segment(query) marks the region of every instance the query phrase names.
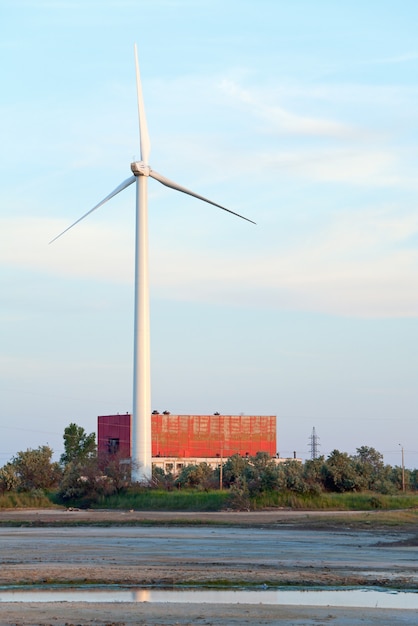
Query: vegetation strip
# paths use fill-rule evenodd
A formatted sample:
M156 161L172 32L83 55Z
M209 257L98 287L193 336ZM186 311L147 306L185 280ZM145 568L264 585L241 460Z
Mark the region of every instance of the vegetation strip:
M206 463L184 466L178 476L155 467L151 481L146 487L131 483L131 464L115 455L107 455L105 459L98 454L94 432L88 435L83 428L73 423L64 430L64 452L58 462L52 460L53 450L46 446L19 452L0 469L0 509L20 507L44 507L58 505L70 507L173 511L255 511L281 507L303 510L385 510L418 508L418 471L384 464L382 454L369 446L361 446L353 456L335 449L326 459L322 456L302 463L294 459L281 463L264 452L244 457L236 454L224 460L219 459L219 467L214 469Z

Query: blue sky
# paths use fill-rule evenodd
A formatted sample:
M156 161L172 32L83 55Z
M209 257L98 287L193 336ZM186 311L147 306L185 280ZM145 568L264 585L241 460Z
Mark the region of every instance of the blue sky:
M418 467L418 295L418 46L416 36L418 7L414 1L325 1L235 0L71 1L3 0L0 9L2 88L0 124L0 465L18 451L47 443L60 455L64 428L73 421L94 432L98 414L132 411L134 188L130 187L50 247L47 242L130 176L130 161L139 157L133 44L137 42L151 144L150 165L164 175L258 222L255 226L149 181L153 408L174 413L277 414L279 454L309 457L309 436L315 426L325 456L335 448L352 453L362 444L376 447L390 464L400 464L403 445L407 467Z

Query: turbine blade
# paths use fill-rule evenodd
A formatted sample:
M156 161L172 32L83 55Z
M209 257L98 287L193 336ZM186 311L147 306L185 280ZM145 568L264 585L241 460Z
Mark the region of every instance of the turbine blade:
M136 178L135 176L131 176L131 177L122 182L122 183L100 202L68 227L53 239L49 243L51 244L59 238L74 226L80 222L94 211L100 207L113 197L133 183L135 182Z
M256 224L254 221L241 215L206 198L198 194L193 192L182 186L170 180L158 173L154 170L150 170L149 176L160 182L162 184L166 186L199 199L241 218L254 224Z
M150 147L151 148L149 136L146 119L140 76L139 64L138 59L136 43L134 47L135 53L136 81L137 87L137 99L138 107L139 127L140 153L141 159L147 166L149 162Z

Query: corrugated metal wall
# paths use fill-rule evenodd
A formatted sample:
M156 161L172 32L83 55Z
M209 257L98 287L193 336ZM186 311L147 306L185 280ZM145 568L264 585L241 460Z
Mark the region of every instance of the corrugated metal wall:
M127 414L117 415L98 416L98 450L99 454L105 454L111 452L109 442L119 440L118 450L112 450L124 458L129 458L131 455L131 415Z
M218 456L227 457L237 453L243 455L247 454L252 455L259 451L265 451L272 455L276 455L276 416L243 416L209 415L194 415L184 416L152 414L152 456L213 457Z
M253 455L262 450L274 457L276 453L276 416L191 415L152 414L152 456L189 457L228 457L237 453L243 455ZM99 452L109 451L109 440L120 438L120 452L130 456L130 438L131 416L127 415L98 416L98 442Z

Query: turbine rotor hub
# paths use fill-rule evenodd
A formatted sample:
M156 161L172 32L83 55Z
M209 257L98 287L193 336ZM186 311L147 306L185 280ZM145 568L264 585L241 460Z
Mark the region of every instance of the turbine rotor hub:
M135 176L149 176L150 172L150 167L146 165L143 161L139 161L131 163L131 170Z

